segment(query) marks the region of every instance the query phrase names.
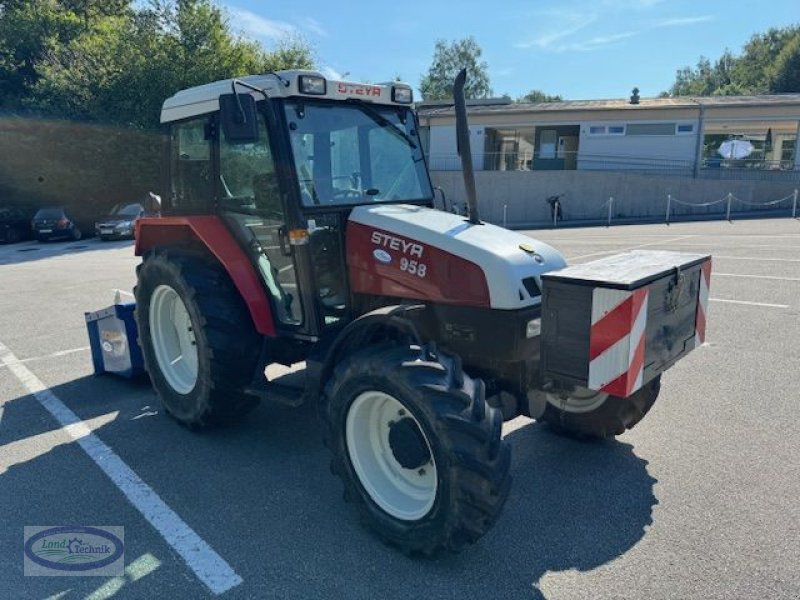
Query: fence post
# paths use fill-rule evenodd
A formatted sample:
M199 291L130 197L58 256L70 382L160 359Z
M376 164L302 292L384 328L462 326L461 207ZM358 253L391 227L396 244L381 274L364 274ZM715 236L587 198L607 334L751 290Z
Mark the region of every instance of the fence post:
M613 195L609 197L608 208L608 212L607 227L610 227L612 219L613 205L614 199Z
M560 204L558 200L557 199L554 203L553 220L553 227L557 229L557 222L560 208Z
M726 217L729 223L730 221L731 223L731 215L730 217L731 209L732 193L729 192L727 196L727 212Z
M665 221L668 226L670 223L671 197L671 194L667 194L667 202L666 215L666 219Z
M508 207L507 203L505 203L503 209L503 227L507 229L507 207Z
M798 189L795 189L793 193L793 203L792 218L796 218L798 199Z

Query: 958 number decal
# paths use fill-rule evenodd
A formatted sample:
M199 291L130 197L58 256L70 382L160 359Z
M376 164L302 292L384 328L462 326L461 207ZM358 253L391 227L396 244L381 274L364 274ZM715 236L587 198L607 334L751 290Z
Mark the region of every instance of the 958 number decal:
M421 278L425 278L427 273L427 265L423 263L403 257L400 261L400 270L408 273L412 275L416 275Z

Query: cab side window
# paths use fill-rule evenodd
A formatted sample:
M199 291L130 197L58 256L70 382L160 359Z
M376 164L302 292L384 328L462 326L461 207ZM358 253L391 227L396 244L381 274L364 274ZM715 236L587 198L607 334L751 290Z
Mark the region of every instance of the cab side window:
M259 140L249 144L230 144L223 134L220 140L220 181L221 189L219 195L221 207L229 209L246 208L261 210L267 217L283 221L283 210L275 167L269 146L266 128L263 120L259 120Z
M209 116L173 124L171 135L171 204L174 211L184 213L200 212L205 214L209 211L213 195L211 151L213 141L207 138Z

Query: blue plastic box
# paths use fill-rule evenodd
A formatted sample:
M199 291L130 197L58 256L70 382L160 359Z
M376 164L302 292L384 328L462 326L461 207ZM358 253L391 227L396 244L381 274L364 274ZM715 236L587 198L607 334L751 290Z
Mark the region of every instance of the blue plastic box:
M144 365L138 341L138 333L134 316L135 303L116 304L97 311L85 313L85 317L95 375L111 373L128 378L138 377L144 373Z

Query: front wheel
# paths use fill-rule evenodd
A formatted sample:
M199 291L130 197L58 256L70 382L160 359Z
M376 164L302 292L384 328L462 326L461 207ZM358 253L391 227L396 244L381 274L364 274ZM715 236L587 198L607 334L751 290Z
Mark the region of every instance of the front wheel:
M623 398L587 389L578 389L566 397L551 393L539 392L545 395L546 403L543 414L537 419L544 422L555 432L573 437L596 438L607 438L619 435L632 428L644 417L654 404L660 391L660 375L627 398Z
M457 551L483 536L495 522L505 502L510 485L510 448L501 439L502 416L486 403L483 383L463 374L459 359L431 348L388 346L361 351L340 364L325 391L326 444L333 453L331 468L344 482L346 500L356 503L365 524L384 541L410 553L432 554L443 549Z

